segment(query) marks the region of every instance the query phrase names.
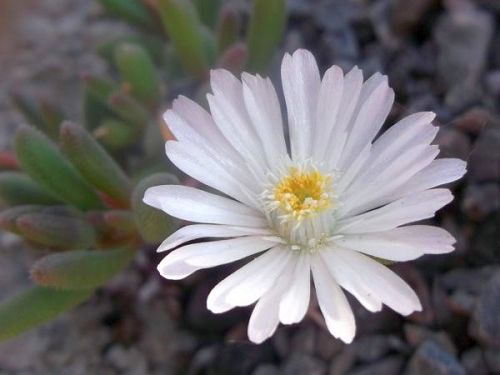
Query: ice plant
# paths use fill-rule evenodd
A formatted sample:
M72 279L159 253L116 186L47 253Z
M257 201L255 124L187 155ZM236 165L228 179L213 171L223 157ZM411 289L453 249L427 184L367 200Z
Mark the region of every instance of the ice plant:
M224 69L211 71L210 114L186 97L179 97L164 117L177 140L166 142L166 154L177 167L202 183L221 192L224 196L185 186L166 185L153 187L146 191L144 199L146 203L183 220L199 223L183 227L165 240L157 250L166 251L181 246L167 255L157 267L161 275L169 279L181 279L200 269L212 267L254 256L248 263L219 283L210 293L206 306L214 313L222 313L235 307L255 304L248 326L249 339L258 344L271 336L279 323L290 324L302 321L310 301L311 273L319 306L331 334L347 343L354 339L356 326L352 310L342 289L350 293L369 311L378 312L384 304L404 316L422 308L417 295L402 279L377 260L408 261L426 254L442 254L453 250L454 238L442 228L426 225L406 225L430 217L454 198L448 189L434 187L459 179L465 172L465 163L457 159L435 159L439 152L438 146L431 144L439 129L431 124L435 116L432 112L420 112L404 118L376 138L393 104L394 95L386 76L377 73L364 82L362 72L356 67L344 75L339 67L333 66L321 77L314 57L307 50L298 50L292 55L286 54L282 63L282 82L288 117L287 132L284 127L278 97L270 80L244 73L240 81ZM217 240L184 244L190 241L209 238Z

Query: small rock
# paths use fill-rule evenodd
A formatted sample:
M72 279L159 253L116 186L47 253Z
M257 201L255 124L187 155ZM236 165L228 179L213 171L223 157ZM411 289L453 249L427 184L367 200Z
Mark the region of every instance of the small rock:
M487 217L475 231L471 246L470 259L471 264L498 264L500 261L500 252L498 251L500 248L500 236L498 236L500 219L500 210Z
M470 316L475 308L476 300L476 296L472 294L462 290L456 290L447 300L450 310L457 314L461 315Z
M495 183L485 183L487 184L475 185L469 185L467 186L463 200L463 208L470 218L476 221L484 220L489 214L499 209L500 207L500 186Z
M464 160L467 160L471 151L471 144L469 139L466 135L461 132L451 128L445 127L441 127L439 132L436 137L435 141L440 147L440 157L457 158Z
M439 345L429 339L423 343L413 355L405 372L406 375L466 375L466 372L464 368L452 354L442 349Z
M500 70L495 70L490 72L486 75L485 80L486 87L488 90L492 95L496 96L500 95Z
M494 25L494 20L491 14L468 4L468 6L458 7L451 9L446 13L441 16L435 29L434 34L439 50L438 61L439 78L440 76L449 89L460 86L464 83L472 86L477 83L486 63L490 43L493 35Z
M493 126L499 126L499 120L491 112L486 109L479 107L474 107L467 111L463 114L456 118L453 122L454 126L458 129L465 132L475 135L479 135L486 127Z
M350 375L395 375L400 374L402 368L405 362L403 356L393 355L377 361L368 365L359 366L352 370L347 373Z
M488 368L491 372L496 374L500 373L500 358L499 354L498 349L486 349L484 352L484 358L486 362L486 364Z
M260 345L256 345L249 343L229 343L219 348L210 370L208 372L220 375L249 374L256 368L258 364L272 361L272 350L271 345L267 342Z
M497 271L485 286L480 294L473 317L473 322L472 331L478 340L487 345L498 347L500 347L500 271Z
M396 34L404 33L405 34L413 31L420 22L425 13L436 4L436 0L422 0L418 1L406 0L397 0L392 2L392 15L391 19L392 23L392 27Z
M475 143L472 151L468 160L468 171L467 178L475 182L496 182L500 181L500 128L489 127L483 131Z
M310 354L313 354L315 350L316 340L316 334L317 330L312 326L308 326L304 325L303 327L299 327L298 331L293 335L291 342L291 348L292 352L298 352Z
M464 268L457 268L448 272L439 278L440 281L446 289L451 290L460 289L475 295L479 294L482 290L486 282L500 269L494 266L487 266L485 267L472 269Z
M262 364L261 366L260 364L252 374L253 375L280 375L280 371L279 370L276 366L269 364Z
M391 351L394 350L401 350L405 344L396 336L378 334L376 335L371 335L360 337L352 344L356 350L358 359L363 362L373 362L381 358Z
M349 370L350 370L356 361L356 350L351 345L345 347L339 354L335 356L330 363L329 375L341 375L345 374Z
M290 355L283 365L282 368L282 375L302 375L306 374L311 375L326 375L326 366L324 362L318 359L306 354L299 353L295 353Z
M462 364L469 374L480 375L486 375L489 373L484 356L482 350L478 347L474 347L462 353L461 360Z
M319 330L318 335L316 349L317 353L322 359L326 361L330 360L333 356L341 351L346 345L340 340L334 338L328 332L324 330Z
M449 337L446 332L442 331L438 332L434 332L427 328L413 324L405 324L403 328L406 340L412 347L417 347L425 342L430 341L438 345L445 350L450 353L456 354L456 349L452 341Z

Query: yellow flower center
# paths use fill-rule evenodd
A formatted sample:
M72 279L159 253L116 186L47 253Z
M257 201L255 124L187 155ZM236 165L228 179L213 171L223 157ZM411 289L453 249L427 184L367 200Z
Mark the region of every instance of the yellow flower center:
M323 175L317 170L305 171L296 167L291 167L289 175L280 180L275 186L273 191L275 200L281 209L287 215L293 216L296 220L300 220L311 215L325 210L331 207L333 194L332 183L333 179L331 175Z

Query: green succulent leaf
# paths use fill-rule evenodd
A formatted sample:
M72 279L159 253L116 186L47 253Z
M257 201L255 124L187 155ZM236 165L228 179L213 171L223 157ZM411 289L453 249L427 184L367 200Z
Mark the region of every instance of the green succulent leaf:
M136 44L127 43L123 43L116 48L114 56L116 64L120 72L124 84L130 87L132 95L150 108L155 108L159 102L160 94L159 79L152 61L147 51L143 48Z
M50 192L60 200L84 210L103 208L102 202L92 188L68 161L51 141L37 130L31 127L25 126L18 130L15 139L15 148L18 159L22 167L27 174L44 189Z
M19 230L18 230L16 222L18 218L24 214L38 211L42 209L42 206L34 205L21 205L13 207L3 210L0 214L0 228L6 231L16 234L20 234Z
M158 28L156 21L148 9L141 0L99 0L102 6L110 13L123 19L131 24L146 28L148 29L157 30Z
M30 204L52 205L62 203L52 195L43 189L24 173L11 171L7 171L5 172L0 172L0 203L6 206L12 206Z
M60 133L60 146L62 151L87 181L99 190L107 194L111 197L119 200L127 205L130 199L131 184L128 178L120 167L93 137L82 127L76 124L70 122L66 122L61 126Z
M110 95L108 99L108 104L122 120L139 129L147 127L145 126L150 120L150 116L147 110L139 101L122 91L118 90Z
M143 197L146 190L150 187L159 185L174 184L178 184L179 180L176 176L166 173L159 173L147 177L138 183L132 195L132 206L139 231L143 239L149 243L158 243L164 239L177 228L178 224L177 220L154 208L147 205L143 202Z
M209 63L204 44L204 38L202 34L201 22L198 18L195 8L190 0L158 0L158 5L162 21L175 49L187 72L188 72L200 79L206 79L208 72L208 63Z
M97 251L95 250L89 251L85 250L73 251L62 253L55 253L47 256L37 261L33 266L31 270L31 275L34 281L39 285L68 290L89 289L95 288L105 283L124 269L133 259L135 255L135 250L124 248Z
M110 150L122 150L127 148L136 143L138 134L137 129L129 124L119 120L108 118L103 121L99 127L94 130L93 135L98 141Z
M19 91L13 91L11 94L12 101L15 106L21 113L29 124L38 128L43 131L44 129L44 121L39 109L38 103L33 99L29 97L23 93Z
M194 4L200 19L203 24L210 28L214 28L216 24L222 1L223 0L194 0Z
M15 222L16 228L20 235L30 241L39 245L62 250L93 247L96 243L96 234L94 229L86 219L77 212L69 215L65 212L60 213L40 212L31 212L18 216Z
M87 299L92 295L93 290L64 291L38 286L33 286L6 300L0 304L0 341L4 341L32 328L49 321L65 311L71 309Z
M286 7L285 0L255 0L253 10L250 19L247 35L247 42L249 53L248 69L252 72L256 72L265 73L272 58L278 44L281 41L285 26L286 18Z

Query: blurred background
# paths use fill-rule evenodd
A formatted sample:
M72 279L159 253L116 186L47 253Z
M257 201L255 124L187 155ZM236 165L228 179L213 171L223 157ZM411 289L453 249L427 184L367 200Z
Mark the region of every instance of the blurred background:
M52 243L31 227L11 229L4 213L0 222L0 301L5 301L36 283L51 287L41 275L40 259L78 242L76 247L107 248L109 244L133 244L134 253L123 261L117 258L116 274L106 274L99 283L84 286L85 298L79 296L67 306L26 305L0 315L0 374L128 375L210 374L290 375L499 374L500 370L500 0L380 0L194 1L198 16L166 9L168 1L2 0L0 15L0 169L6 173L0 179L2 209L36 204L38 214L57 216L51 205L60 202L79 209L95 235ZM468 172L464 179L451 186L456 199L431 221L449 230L458 240L455 253L394 265L393 269L415 288L425 309L404 319L387 309L371 315L352 299L359 331L352 345L345 345L328 335L321 317L313 310L300 325L279 328L273 337L260 346L248 343L245 326L251 310L245 308L215 316L204 307L209 290L237 265L202 271L180 282L163 281L155 270L160 259L154 246L179 224L166 221L157 233L148 232L148 223L161 220L144 213L134 200L154 172L170 172L177 177L155 174L156 182L178 177L184 184L196 184L175 170L162 155L162 137L170 138L158 117L179 93L204 103L207 69L224 66L237 74L244 69L269 75L277 85L282 54L302 47L312 50L323 71L334 63L346 70L358 64L367 77L377 71L387 74L396 94L396 103L386 127L407 113L424 110L436 111L441 156L468 160ZM65 138L59 127L63 118L83 125L106 151L125 170L133 186L120 204L106 187L97 186L107 210L104 214L58 190L57 182L37 181L37 167L26 162L46 141L19 126L32 124L53 139L85 178L92 181L73 154L65 149ZM15 337L10 337L65 310L83 301L80 305L46 324ZM51 187L60 195L47 197L25 180L24 172L44 188ZM205 56L198 48L214 46ZM190 34L194 24L202 37ZM39 312L41 319L30 322ZM57 163L48 167L59 171Z

